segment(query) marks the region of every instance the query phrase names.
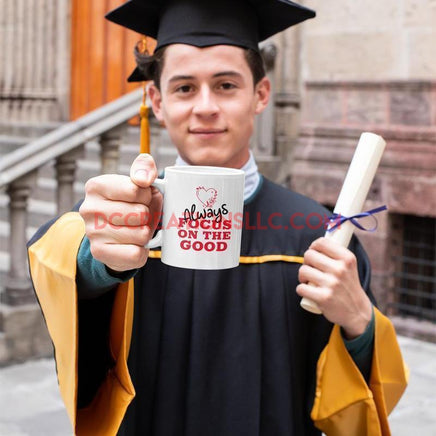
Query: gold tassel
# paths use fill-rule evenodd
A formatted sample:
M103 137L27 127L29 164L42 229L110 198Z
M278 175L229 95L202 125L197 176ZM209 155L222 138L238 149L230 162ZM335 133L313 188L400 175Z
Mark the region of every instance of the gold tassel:
M146 82L143 85L143 98L139 113L140 117L140 153L150 153L150 132L148 116L149 112L146 102L147 93L146 88ZM147 41L146 36L143 36L142 43L142 54L148 54Z
M146 86L144 83L143 101L140 107L140 112L139 110L140 118L140 153L150 153L150 133L148 116L149 112L149 109L146 104Z

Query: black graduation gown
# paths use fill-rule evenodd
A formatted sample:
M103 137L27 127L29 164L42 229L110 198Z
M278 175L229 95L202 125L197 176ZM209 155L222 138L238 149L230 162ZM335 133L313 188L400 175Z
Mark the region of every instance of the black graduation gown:
M151 258L135 277L134 323L128 365L136 393L120 428L119 435L188 436L273 436L320 435L309 417L314 397L317 359L327 343L332 326L324 317L308 313L300 307L300 297L295 293L301 259L311 242L325 232L322 221L330 212L314 201L264 179L256 195L245 204L241 256L246 261L235 269L212 271L191 270L167 266L157 258ZM79 304L79 404L88 402L111 362L101 337L106 335L112 296L108 293L98 298L81 300ZM350 248L357 255L361 284L369 294L370 267L367 257L357 239L353 238ZM280 255L279 260L272 260L271 255Z

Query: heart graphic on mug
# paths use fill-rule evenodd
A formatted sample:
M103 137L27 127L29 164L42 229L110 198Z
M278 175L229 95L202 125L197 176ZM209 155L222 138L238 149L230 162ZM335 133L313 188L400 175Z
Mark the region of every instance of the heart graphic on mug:
M204 186L200 186L196 188L196 195L198 199L203 205L205 208L209 208L213 206L215 204L217 197L217 190L213 188L208 188L207 190Z

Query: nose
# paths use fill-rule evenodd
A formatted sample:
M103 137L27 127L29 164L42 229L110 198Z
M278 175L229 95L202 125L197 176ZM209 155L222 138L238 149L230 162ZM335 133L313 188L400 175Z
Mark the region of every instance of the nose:
M203 86L197 94L193 109L193 114L201 116L211 116L216 115L219 110L214 94L208 86Z

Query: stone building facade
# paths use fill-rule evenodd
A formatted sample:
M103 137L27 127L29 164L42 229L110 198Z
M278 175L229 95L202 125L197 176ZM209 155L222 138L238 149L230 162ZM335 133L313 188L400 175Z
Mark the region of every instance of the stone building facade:
M303 106L298 146L294 149L291 186L329 206L334 206L349 162L361 132L370 131L381 135L387 140L387 147L366 204L366 210L386 203L389 212L377 217L379 226L376 233L358 233L373 261L373 288L382 308L392 316L399 331L409 334L436 340L436 72L436 2L431 0L393 0L356 2L311 0L304 3L317 10L317 18L303 27L302 35L300 80Z

